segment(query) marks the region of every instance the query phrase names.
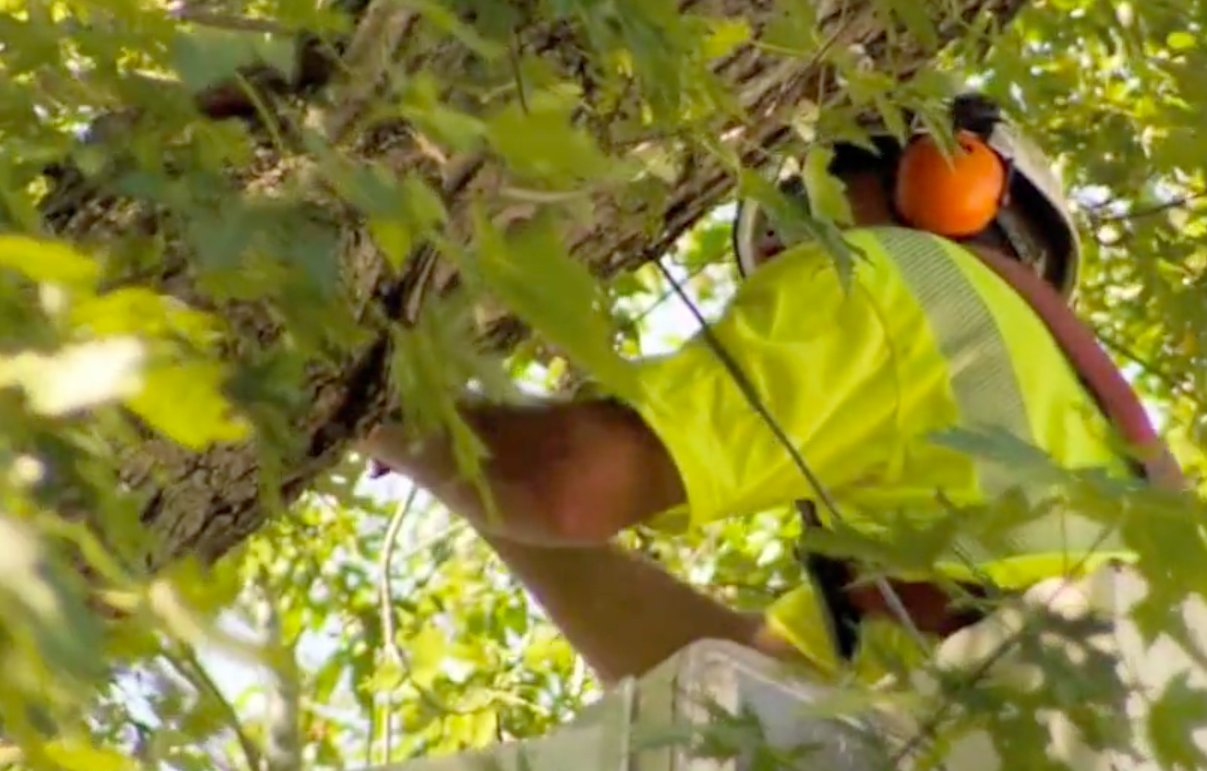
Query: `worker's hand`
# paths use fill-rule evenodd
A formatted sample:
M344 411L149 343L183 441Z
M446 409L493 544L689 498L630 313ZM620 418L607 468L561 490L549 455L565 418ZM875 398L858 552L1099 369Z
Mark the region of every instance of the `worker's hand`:
M370 431L369 435L355 444L354 451L368 459L368 474L371 479L376 479L394 471L383 459L391 456L390 449L385 445L389 440L390 434L383 430L380 425Z
M431 445L424 440L417 440L412 437L397 422L387 422L375 426L366 437L355 444L355 451L369 459L369 472L372 479L391 473L411 474L415 466L424 464L426 456L435 448L437 456L444 455L440 450L444 443L435 440Z
M370 479L376 479L390 473L390 469L379 461L370 458L368 465L368 474Z

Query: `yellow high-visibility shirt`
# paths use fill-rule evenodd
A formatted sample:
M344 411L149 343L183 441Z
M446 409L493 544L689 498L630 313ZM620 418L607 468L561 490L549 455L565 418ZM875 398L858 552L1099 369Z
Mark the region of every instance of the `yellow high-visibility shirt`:
M894 227L848 230L845 238L858 254L850 282L845 288L832 258L817 246L801 246L778 255L743 283L711 332L754 386L761 401L835 499L849 524L874 528L877 518L902 511L943 513L938 494L957 505L978 503L1021 482L1007 465L972 457L933 442L935 432L954 427L1004 430L1041 450L1066 468L1101 467L1126 473L1110 445L1110 429L1042 322L1021 297L961 245L924 232ZM640 396L628 399L664 444L681 474L687 493L687 504L660 516L654 526L673 531L720 518L758 513L817 496L785 447L752 406L706 339L699 333L676 352L637 363ZM1083 569L1128 556L1096 523L1070 513L1024 526L1015 537L1012 552L984 560L976 567L1002 587L1019 587L1064 570L1091 548L1097 558L1081 561ZM823 612L810 585L782 597L769 611L769 622L823 669L837 666ZM954 559L942 569L956 578L974 578L967 564Z

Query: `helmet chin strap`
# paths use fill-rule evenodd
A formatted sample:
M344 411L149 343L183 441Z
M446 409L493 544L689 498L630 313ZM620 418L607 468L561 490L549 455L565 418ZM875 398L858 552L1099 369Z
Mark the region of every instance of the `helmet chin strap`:
M1003 231L1018 260L1046 279L1048 255L1047 247L1036 235L1033 228L1028 226L1025 215L1009 207L1003 207L999 212L995 222Z

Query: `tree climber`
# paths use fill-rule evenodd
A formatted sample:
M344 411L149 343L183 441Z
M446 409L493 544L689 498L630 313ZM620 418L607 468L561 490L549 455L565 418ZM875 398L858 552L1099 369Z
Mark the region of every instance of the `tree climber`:
M842 236L860 254L846 289L832 258L817 244L781 244L771 219L753 202L741 205L734 230L735 251L745 280L719 320L676 352L635 363L641 394L532 404L465 406L463 415L489 449L484 472L500 516L489 522L474 485L459 478L448 442L434 439L412 449L398 424L376 427L362 447L367 454L425 487L478 529L605 681L641 674L676 651L702 638L732 640L776 656L798 657L825 674L857 662L866 635L904 633L881 591L847 586L860 568L834 560L812 562L811 579L760 614L742 613L707 598L653 564L610 543L614 535L637 524L672 530L797 503L811 526L825 526L826 508L790 453L748 399L714 346L719 342L853 527L865 527L901 511L943 514L940 497L957 505L981 503L1028 481L1007 465L958 453L934 440L937 432L956 427L1004 431L1036 447L1062 467L1130 472L1111 435L1112 423L1149 454L1130 470L1176 484L1179 474L1125 384L1067 310L1077 279L1081 249L1063 195L1045 160L1002 120L994 104L976 94L955 98L950 111L961 150L948 165L935 139L920 131L903 146L882 132L874 138L878 153L848 143L835 146L830 170L844 184L854 223ZM936 578L1018 592L1078 564L1084 572L1130 556L1104 526L1070 510L1019 526L1007 553L944 560L928 575L900 576L892 585L922 633L941 639L977 619L950 606ZM782 187L804 198L799 178Z

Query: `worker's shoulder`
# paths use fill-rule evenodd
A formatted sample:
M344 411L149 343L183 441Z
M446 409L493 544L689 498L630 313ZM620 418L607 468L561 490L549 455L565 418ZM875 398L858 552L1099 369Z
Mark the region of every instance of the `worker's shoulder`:
M752 322L762 319L776 322L784 334L792 334L807 326L813 335L823 320L834 335L867 335L868 329L879 327L886 342L904 336L912 339L911 350L920 351L917 342L925 338L937 343L948 332L958 333L963 341L974 331L982 338L1000 334L1018 336L1028 325L1031 310L973 253L957 243L927 232L895 226L872 226L846 230L842 235L846 254L841 254L817 241L795 246L761 267L738 289L730 313Z
M1007 284L968 247L931 233L897 226L876 226L849 231L845 239L854 254L854 283L886 312L894 305L901 305L900 296L907 296L912 307L926 316L934 327L953 326L966 333L976 316L991 318L997 323L974 325L984 333L1015 338L1033 339L1037 333L1044 337L1042 322L1023 297Z

